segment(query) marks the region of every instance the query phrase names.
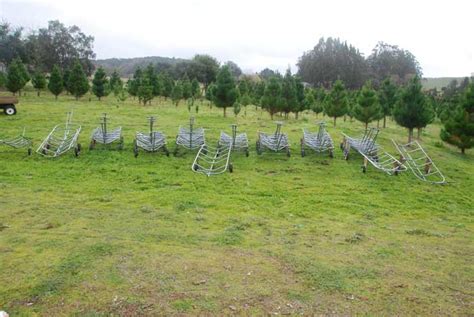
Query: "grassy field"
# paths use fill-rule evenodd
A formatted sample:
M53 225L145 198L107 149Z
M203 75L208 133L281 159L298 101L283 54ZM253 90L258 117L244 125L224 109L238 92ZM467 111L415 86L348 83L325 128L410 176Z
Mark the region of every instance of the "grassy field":
M293 151L290 159L281 154L256 155L254 144L258 130L273 132L274 126L267 114L249 107L246 116L222 118L222 110L202 105L196 117L196 124L205 128L209 142L216 142L221 130L230 131L229 125L236 122L240 130L248 133L252 146L249 158L242 154L233 154L234 172L210 178L191 172L193 153L183 153L177 157L142 153L135 159L131 150L135 131L147 131L147 116L158 115L157 127L167 135L171 151L178 126L188 122L189 113L184 103L177 108L163 101L144 107L131 100L120 105L111 98L100 101L76 101L65 95L57 101L49 95L39 98L30 93L21 99L18 115L9 117L0 114L0 135L13 135L25 128L37 147L54 125L64 121L66 112L73 108L75 121L82 124L81 142L85 148L78 159L71 152L57 159L48 159L35 154L28 157L25 151L0 147L0 310L6 310L11 315L72 315L89 316L277 314L370 315L472 315L474 308L473 229L474 151L462 156L458 150L439 142L439 124L430 125L422 135L422 143L448 179L448 185L433 185L421 182L409 173L391 177L370 167L365 175L360 170L362 159L355 154L346 162L337 148L334 159L312 154L303 158L298 154L302 127L314 127L315 114L303 114L298 121L291 117L282 129L289 134ZM125 150L88 150L89 137L103 111L109 114L112 125L124 127ZM395 154L390 138L406 142L407 132L389 120L388 127L381 132L380 143ZM341 140L341 132L358 135L364 126L357 122L343 122L341 117L336 128L328 127L336 143Z

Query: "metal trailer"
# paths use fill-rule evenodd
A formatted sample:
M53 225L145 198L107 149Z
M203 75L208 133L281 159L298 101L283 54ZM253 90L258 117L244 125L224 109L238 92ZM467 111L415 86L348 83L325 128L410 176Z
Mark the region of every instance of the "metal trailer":
M380 130L374 128L370 128L359 138L353 138L343 133L343 140L341 144L341 148L343 151L344 157L347 161L349 158L349 153L352 148L364 157L364 162L362 166L362 170L365 174L368 164L369 163L376 168L390 175L398 175L398 173L406 170L407 168L400 161L390 154L384 151L381 146L376 143L376 139Z
M76 157L80 154L81 150L81 146L78 142L78 138L81 130L81 126L76 124L72 124L72 119L73 113L68 111L67 116L66 123L62 124L56 125L44 140L38 148L36 152L46 157L57 157L63 154L72 149L73 149Z
M30 138L25 137L25 127L22 134L15 137L9 138L0 139L0 144L2 144L7 145L14 148L27 148L27 152L30 156L32 152L32 142Z
M392 139L392 141L395 146L400 154L402 162L408 166L408 167L417 178L424 181L436 184L443 184L447 182L444 176L426 152L419 143L418 141L414 141L406 144L399 144Z
M233 172L233 166L230 161L230 157L232 149L232 144L222 145L217 147L207 146L204 143L200 148L193 162L191 168L194 172L203 174L209 176L221 174L227 171L231 173Z
M122 150L124 145L124 140L122 134L122 127L118 127L110 131L108 127L108 118L105 112L102 117L102 122L99 124L101 125L94 130L91 137L91 141L89 146L89 150L93 150L97 144L108 145L118 141L117 149Z
M258 132L258 139L256 142L256 150L258 155L261 155L265 149L274 152L286 152L287 157L290 157L290 147L287 134L281 133L282 122L276 122L277 127L275 133L269 134L262 132Z
M318 122L317 124L319 127L318 131L313 133L306 129L303 129L303 137L301 140L301 155L303 158L306 154L306 148L311 149L317 153L328 152L330 158L334 158L334 146L333 141L331 137L325 128L326 124L325 122Z
M147 134L139 132L136 132L136 137L134 143L134 155L136 158L139 154L139 147L145 151L150 152L156 152L162 148L167 156L169 156L169 152L166 146L167 143L165 135L161 132L157 131L154 131L153 127L156 120L156 118L152 116L148 118L149 122L149 133Z
M194 117L190 117L189 129L181 126L179 128L178 134L176 137L176 145L173 153L175 156L178 152L178 148L181 147L185 148L187 150L194 150L198 149L201 150L206 151L207 145L206 147L204 128L194 128Z
M248 140L247 135L248 134L244 133L237 134L237 127L236 123L231 125L232 129L232 135L229 135L222 131L221 130L220 138L218 143L218 147L221 146L231 146L233 151L238 151L236 150L244 151L246 156L248 157L249 155L249 144Z

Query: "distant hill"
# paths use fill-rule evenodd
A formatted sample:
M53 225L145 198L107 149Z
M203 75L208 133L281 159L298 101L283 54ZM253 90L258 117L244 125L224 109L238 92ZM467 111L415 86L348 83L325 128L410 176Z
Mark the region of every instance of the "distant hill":
M436 88L441 91L441 88L445 87L453 80L457 80L459 84L463 79L464 81L464 77L440 77L438 78L423 78L422 83L423 87L426 89L431 89Z
M113 58L107 59L97 60L93 63L97 66L102 66L106 71L109 74L113 72L116 69L122 77L131 77L137 67L146 68L150 63L154 64L159 64L172 66L179 62L189 61L185 59L154 56L150 56L148 57L124 58Z

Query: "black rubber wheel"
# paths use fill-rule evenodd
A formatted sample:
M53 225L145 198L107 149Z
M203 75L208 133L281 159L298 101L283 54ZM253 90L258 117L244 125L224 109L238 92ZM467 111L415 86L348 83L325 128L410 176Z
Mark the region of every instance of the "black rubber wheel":
M93 140L90 142L89 149L89 150L93 150L95 147L95 142L96 144L95 140Z
M228 169L230 173L233 173L233 164L231 163L229 163Z
M287 157L291 157L291 153L289 147L286 152Z
M80 152L78 148L79 147L75 147L74 149L74 153L75 157L78 157L79 156L79 152Z
M29 157L30 155L31 157L32 151L32 149L30 148L28 148L27 152Z
M168 149L166 147L166 146L163 148L166 156L169 157L170 153Z
M118 146L118 150L123 150L124 146L124 138L122 137L120 137L120 140Z
M178 152L178 148L177 145L173 151L173 156L176 156Z
M332 150L329 151L329 156L330 158L334 158L334 151Z
M260 147L260 142L258 141L256 141L256 150L258 155L261 155L262 154L261 145Z
M204 146L202 150L203 155L204 154L207 154L208 153L207 148L207 146Z
M79 154L82 150L82 145L79 143L77 143L77 147Z
M17 112L17 111L14 105L9 105L4 108L4 113L9 116L11 115L15 115Z
M301 152L301 156L304 157L305 157L305 151L302 147Z
M194 171L197 171L199 168L197 164L193 164L193 167L192 167Z
M364 166L362 166L362 172L365 173L366 173L366 167Z
M349 152L345 151L344 154L344 159L347 160L349 159Z
M344 150L344 144L342 141L340 144L340 148L343 152Z
M248 147L245 151L246 158L247 157L249 157L249 151Z

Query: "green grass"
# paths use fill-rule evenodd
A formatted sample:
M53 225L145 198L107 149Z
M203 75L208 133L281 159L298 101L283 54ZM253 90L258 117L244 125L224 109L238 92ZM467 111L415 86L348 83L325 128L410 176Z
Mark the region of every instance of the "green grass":
M205 127L208 141L215 144L221 130L230 131L230 124L237 122L240 130L248 133L252 147L248 158L243 154L233 154L234 172L208 178L191 171L193 153L183 153L177 157L142 153L135 159L132 152L134 132L147 130L146 116L158 115L157 127L167 135L171 151L178 126L187 123L189 114L185 103L176 108L167 102L155 100L151 106L140 106L132 99L121 105L110 97L100 102L86 98L78 102L65 95L57 101L50 95L38 98L31 92L21 99L16 117L0 116L0 135L13 135L25 128L37 147L55 124L63 122L67 111L73 108L75 121L82 124L81 142L85 148L78 159L71 152L57 159L48 159L35 154L29 158L23 150L0 148L0 309L15 315L183 315L268 314L407 315L470 315L473 310L473 191L474 155L471 150L463 157L457 149L439 142L439 124L430 125L422 135L422 143L448 179L448 185L433 185L421 182L408 172L398 176L389 176L370 167L365 175L361 171L362 158L354 154L345 162L338 148L334 159L311 154L303 158L298 154L302 127L314 127L315 115L303 114L298 121L291 117L282 129L290 135L293 157L266 153L257 157L254 147L257 131L274 131L274 125L267 114L249 107L245 116L223 118L221 110L201 105L195 124ZM87 150L89 138L103 111L109 114L112 125L124 127L125 150ZM381 132L380 143L393 154L390 138L405 142L407 132L389 120L388 127ZM342 131L356 136L364 126L360 123L341 120L328 130L338 144Z

